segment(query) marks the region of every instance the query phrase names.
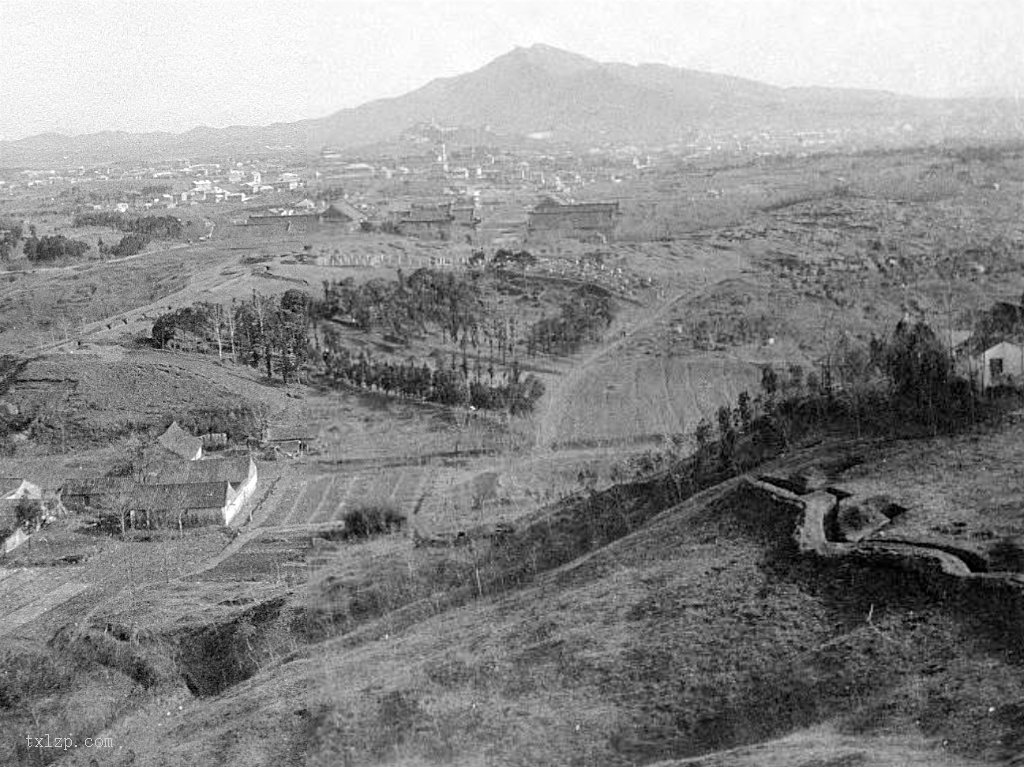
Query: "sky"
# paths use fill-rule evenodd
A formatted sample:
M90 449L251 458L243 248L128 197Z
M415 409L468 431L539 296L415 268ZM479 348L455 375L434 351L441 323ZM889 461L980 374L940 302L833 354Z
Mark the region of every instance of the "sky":
M517 46L545 43L599 60L632 63L652 62L750 78L781 86L817 85L881 89L921 96L995 95L1020 98L1024 95L1024 0L417 0L0 0L0 141L51 131L75 135L103 130L187 130L196 126L256 125L318 117L374 99L401 95L434 79L471 71Z

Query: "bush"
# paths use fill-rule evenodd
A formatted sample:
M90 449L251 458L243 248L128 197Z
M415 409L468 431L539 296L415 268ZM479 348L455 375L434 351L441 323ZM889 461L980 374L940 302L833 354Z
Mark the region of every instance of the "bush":
M374 536L401 530L406 520L405 516L400 513L396 507L388 503L361 505L347 511L343 517L344 525L344 537L365 539Z
M117 257L125 257L134 255L140 252L149 244L150 240L148 236L140 234L127 234L117 244L106 250L111 255Z
M33 530L38 528L42 521L43 515L43 506L42 502L36 499L26 498L21 498L15 506L15 513L16 521L19 527L23 527Z

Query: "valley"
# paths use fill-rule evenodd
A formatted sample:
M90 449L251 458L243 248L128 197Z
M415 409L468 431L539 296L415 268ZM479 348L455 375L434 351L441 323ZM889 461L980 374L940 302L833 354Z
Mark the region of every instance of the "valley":
M50 163L61 143L51 136L0 145L0 311L0 733L0 765L133 765L799 765L803 767L1015 764L1024 758L1024 518L1021 489L1024 297L1024 144L977 128L950 139L929 132L962 119L964 104L863 95L858 123L830 95L737 82L725 109L715 76L597 62L542 46L517 50L481 71L315 122L207 133L203 151L182 159L196 135L151 135L115 158L99 137L77 139L74 151L114 158L98 164ZM523 138L540 118L509 109L526 73L550 86L538 103L606 85L610 107L583 120L572 100L556 138ZM30 743L45 732L110 740L110 749L41 750ZM660 115L630 145L614 106ZM877 123L926 114L932 127L880 134ZM732 129L764 107L780 122L753 133ZM706 99L657 103L697 80ZM672 125L712 120L683 142ZM458 130L425 121L432 112L448 114Z

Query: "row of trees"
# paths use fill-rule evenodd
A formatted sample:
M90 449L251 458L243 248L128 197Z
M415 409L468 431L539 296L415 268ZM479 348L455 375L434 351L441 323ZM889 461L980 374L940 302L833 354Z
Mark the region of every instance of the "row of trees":
M979 422L991 412L973 382L957 375L951 355L926 322L900 322L888 337L873 337L867 345L845 342L840 351L822 360L819 368L806 373L801 366L791 365L785 372L768 365L763 368L759 393L740 392L735 405L718 407L714 420L702 419L695 428L696 454L686 468L702 484L703 480L744 470L766 458L769 452L784 448L808 432L818 428L849 428L871 433L955 432ZM686 439L682 434L672 436L668 450L652 451L634 457L628 466L618 466L612 480L621 481L631 476L640 477L669 468L679 462Z
M364 352L357 354L337 343L335 336L328 336L328 349L322 354L328 377L360 388L448 405L470 405L479 409L504 410L514 414L530 412L545 390L542 382L531 374L522 377L518 364L514 363L503 375L497 375L492 361L484 370L479 354L471 367L465 353L459 366L454 352L448 366L439 365L437 359L432 369L426 362L419 364L411 357L403 364L376 361Z
M176 239L183 236L185 229L181 220L173 216L146 216L138 217L115 211L91 211L78 214L74 217L72 224L74 227L97 226L110 227L121 231L139 234L154 238Z

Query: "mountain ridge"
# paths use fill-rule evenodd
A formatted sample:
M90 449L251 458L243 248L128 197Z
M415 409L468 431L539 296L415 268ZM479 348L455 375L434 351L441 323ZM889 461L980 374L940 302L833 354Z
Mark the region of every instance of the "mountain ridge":
M424 123L485 130L513 141L541 131L551 135L552 141L585 147L621 143L651 146L674 144L700 132L803 131L855 126L867 133L904 124L976 124L988 115L990 123L1005 115L1009 105L999 99L943 100L907 96L891 92L814 86L780 87L744 78L655 64L604 63L545 44L517 47L471 72L432 80L404 95L377 99L321 117L259 126L195 127L183 132L146 132L108 131L72 136L51 132L0 143L0 168L45 161L189 157L204 154L260 154L290 150L298 154L313 154L326 146L347 150L398 139L411 126ZM986 107L984 115L975 114L979 102Z

